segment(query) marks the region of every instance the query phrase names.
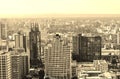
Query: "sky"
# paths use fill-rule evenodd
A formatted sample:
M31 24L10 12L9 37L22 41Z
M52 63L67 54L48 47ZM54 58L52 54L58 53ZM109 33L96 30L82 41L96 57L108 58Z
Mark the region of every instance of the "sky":
M120 0L0 0L0 17L4 17L17 16L24 16L33 15L31 16L38 15L45 15L54 14L52 15L57 14L120 14Z

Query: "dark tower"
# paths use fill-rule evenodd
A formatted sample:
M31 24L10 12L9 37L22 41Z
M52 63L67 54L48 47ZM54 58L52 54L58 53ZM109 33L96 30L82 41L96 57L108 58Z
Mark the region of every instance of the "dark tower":
M101 59L101 41L102 41L100 36L90 37L83 36L80 34L76 35L78 36L73 37L73 58L79 62L92 62L93 60L97 60Z
M25 35L23 37L23 47L25 50L26 53L27 51L27 39Z
M39 30L39 25L36 23L32 23L31 26L31 31L29 33L30 47L30 67L32 68L36 68L40 66L42 62L41 61L41 56L40 58L41 54L41 34Z

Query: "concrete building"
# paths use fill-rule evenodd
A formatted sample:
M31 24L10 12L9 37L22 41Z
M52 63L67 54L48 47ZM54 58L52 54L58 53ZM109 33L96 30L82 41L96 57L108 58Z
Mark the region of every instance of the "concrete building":
M4 23L0 22L0 51L7 51L8 50L8 46L6 45L8 45L8 41L6 40L7 38L7 25Z
M27 42L26 44L27 41L26 36L23 34L18 34L16 35L15 36L15 48L24 48L25 52L27 51Z
M118 61L120 60L120 56L119 58L120 54L120 52L119 54L120 50L116 50L110 49L112 50L102 50L102 55L101 53L102 57L100 57L104 60L109 61L107 62L112 62L112 61L115 56L115 60Z
M28 67L29 69L28 62L28 55L24 53L20 54L14 53L16 52L10 52L12 53L11 56L11 72L12 78L10 79L24 79L24 78L28 73L28 69L29 71Z
M76 76L77 74L77 66L78 66L76 61L72 61L71 65L72 73L72 77Z
M77 54L78 56L79 54L79 49L80 45L79 47L80 44L79 43L80 39L79 41L79 36L77 35L75 36L73 36L73 53Z
M45 49L45 69L46 75L47 75L53 78L54 79L54 78L57 79L70 79L71 77L71 53L69 43L65 42L64 41L60 35L58 34L56 34L53 38L52 42L49 44L48 45Z
M8 51L8 42L9 41L0 39L0 51L4 51L4 52Z
M108 72L108 63L104 60L94 60L93 63L95 67L96 70L103 72Z
M11 68L11 61L10 54L9 53L5 54L7 53L4 53L0 54L0 79L12 79Z
M0 25L0 39L5 40L7 39L7 28L6 24L5 24L1 22Z
M3 53L3 51L0 55L0 79L24 79L24 78L28 73L28 55L24 54L26 53L21 54L13 52L9 52Z

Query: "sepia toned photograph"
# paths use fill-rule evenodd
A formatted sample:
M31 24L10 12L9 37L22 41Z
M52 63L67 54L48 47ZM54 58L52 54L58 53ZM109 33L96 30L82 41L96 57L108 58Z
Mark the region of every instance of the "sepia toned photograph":
M120 0L0 0L0 79L120 79Z

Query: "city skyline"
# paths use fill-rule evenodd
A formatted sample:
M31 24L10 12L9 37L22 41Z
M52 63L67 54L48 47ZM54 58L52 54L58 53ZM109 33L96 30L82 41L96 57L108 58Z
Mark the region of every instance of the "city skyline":
M55 19L43 19L44 21L33 22L36 20L29 21L27 21L32 19L25 20L19 19L21 20L14 20L20 22L18 23L13 20L13 22L8 23L10 22L6 20L0 24L1 33L0 42L0 79L36 79L76 79L82 79L86 78L88 79L92 78L97 79L120 79L119 68L120 70L120 52L119 54L120 49L119 47L120 33L119 28L120 30L120 23L119 19L114 19L116 18L110 19L103 18L99 19L82 19L82 20L78 18L75 19L71 18L59 18ZM19 26L23 26L22 28L21 30L11 30L5 27L12 25L13 26L17 26L13 24L19 24ZM16 39L4 38L1 37L5 35L10 36L15 38ZM30 26L26 28L27 29L29 29L29 33L28 31L21 31L24 30L26 26ZM47 33L42 35L42 31L40 30L42 30L46 31ZM30 34L26 35L27 38L24 38L24 36L27 32ZM75 60L80 58L80 62ZM46 39L42 39L45 35ZM42 29L39 30L39 25ZM42 28L41 26L45 27L46 25L46 28ZM25 51L26 47L28 51ZM28 23L25 25L26 21ZM75 27L73 29L73 26L77 26ZM97 29L99 30L95 30L95 28ZM106 75L106 73L108 74L110 75ZM52 30L49 29L54 29Z
M49 0L51 1L45 0L17 0L18 1L14 0L1 0L0 3L0 17L4 17L6 18L11 17L9 18L16 17L31 17L48 16L58 16L62 15L67 16L65 15L70 15L70 16L74 14L74 15L85 14L120 14L119 8L120 10L119 5L120 1L118 0L109 0L111 1L106 0L102 1L104 0L73 0L75 1L71 0L59 0L61 1L55 0Z

